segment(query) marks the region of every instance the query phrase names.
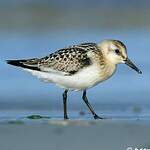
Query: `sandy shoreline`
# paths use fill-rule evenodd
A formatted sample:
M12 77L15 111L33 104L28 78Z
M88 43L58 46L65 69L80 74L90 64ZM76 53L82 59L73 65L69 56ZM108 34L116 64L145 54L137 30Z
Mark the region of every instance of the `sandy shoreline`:
M8 124L8 123L0 124L0 149L3 150L60 150L58 149L65 150L75 150L79 149L92 150L90 149L99 150L126 150L128 146L133 148L138 147L146 148L150 147L150 121L130 120L101 120L97 121L91 120L92 121L84 120L65 121L59 120L49 120L45 123L38 123L18 124L12 123Z

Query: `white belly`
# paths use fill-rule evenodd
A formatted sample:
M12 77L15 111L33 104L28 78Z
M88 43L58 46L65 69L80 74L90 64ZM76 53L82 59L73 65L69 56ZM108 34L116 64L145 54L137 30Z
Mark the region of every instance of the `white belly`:
M106 78L100 76L101 71L100 70L97 66L93 65L91 66L86 68L73 75L69 76L61 75L63 74L51 73L37 71L26 69L25 70L32 73L34 75L46 82L54 83L59 86L66 89L73 90L81 90L86 89L92 87L106 79Z

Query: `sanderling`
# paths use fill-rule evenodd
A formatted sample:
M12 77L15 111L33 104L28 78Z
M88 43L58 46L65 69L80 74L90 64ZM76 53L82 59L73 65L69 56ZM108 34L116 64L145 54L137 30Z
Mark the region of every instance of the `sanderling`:
M28 59L18 60L7 60L7 63L16 66L21 67L25 70L29 72L46 82L53 83L63 88L64 88L63 98L64 114L64 119L68 119L67 110L67 94L70 89L75 91L82 90L83 94L82 98L91 112L95 119L103 119L97 115L88 101L86 94L86 90L109 78L114 74L116 70L117 64L123 63L128 65L130 67L135 70L140 74L142 73L130 60L127 55L126 47L121 41L115 40L105 40L98 44L94 43L82 43L78 45L74 45L67 48L61 49L45 57L39 58Z

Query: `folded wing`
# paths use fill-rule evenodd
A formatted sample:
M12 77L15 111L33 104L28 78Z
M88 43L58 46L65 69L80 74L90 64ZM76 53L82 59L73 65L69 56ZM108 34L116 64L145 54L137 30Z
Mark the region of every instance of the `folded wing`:
M97 50L97 47L95 43L83 43L79 45L75 45L64 49L61 49L53 53L48 56L41 58L38 59L38 58L22 60L7 60L7 63L16 66L21 67L27 69L46 72L63 74L67 75L71 75L74 74L83 68L88 66L92 64L92 62L88 55L88 51L91 50Z

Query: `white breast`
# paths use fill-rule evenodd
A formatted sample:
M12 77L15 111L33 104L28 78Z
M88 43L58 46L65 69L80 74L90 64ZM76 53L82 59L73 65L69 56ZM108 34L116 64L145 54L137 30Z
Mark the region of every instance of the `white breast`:
M59 86L66 89L73 90L81 90L86 89L92 87L101 82L105 80L110 76L112 75L106 76L108 77L101 76L102 70L96 65L92 65L92 66L82 69L82 70L75 74L70 76L66 76L61 74L53 73L43 72L37 71L26 69L25 70L29 72L46 82L54 83ZM111 73L111 75L114 71L114 68Z

